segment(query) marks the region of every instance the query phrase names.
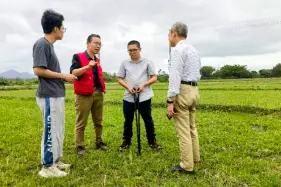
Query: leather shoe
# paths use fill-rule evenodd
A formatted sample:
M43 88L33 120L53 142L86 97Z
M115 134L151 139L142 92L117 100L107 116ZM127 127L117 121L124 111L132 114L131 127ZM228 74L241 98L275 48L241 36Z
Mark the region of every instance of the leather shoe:
M195 173L194 169L193 171L189 171L185 170L179 165L172 167L171 170L172 172L176 172L177 171L181 173L190 174L195 174Z

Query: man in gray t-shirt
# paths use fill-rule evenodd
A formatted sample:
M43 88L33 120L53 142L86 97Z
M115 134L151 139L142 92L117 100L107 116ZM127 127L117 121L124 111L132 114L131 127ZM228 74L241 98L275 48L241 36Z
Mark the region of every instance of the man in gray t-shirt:
M54 50L54 48L53 44L48 41L45 37L42 37L34 44L33 49L33 67L39 67L47 69L53 72L61 73L60 65L58 59ZM38 97L65 97L65 91L64 80L61 78L47 78L39 76L38 77L38 81L39 83L36 95Z
M51 10L46 10L43 14L41 22L45 36L36 41L33 47L33 68L34 74L38 76L39 83L36 95L37 103L42 113L44 131L42 136L41 149L41 161L43 166L39 174L42 177L60 177L65 176L68 174L60 169L65 169L71 165L62 163L61 159L63 155L64 124L64 104L65 90L64 81L71 82L78 78L71 74L61 74L60 65L54 50L53 44L58 40L62 40L65 30L65 29L62 23L64 19L63 15Z
M149 145L151 146L151 148L157 151L163 148L156 143L155 135L156 136L154 129L154 124L151 113L151 99L154 95L152 90L151 85L157 81L157 77L153 63L147 59L141 57L140 52L141 50L140 43L134 40L129 42L127 46L130 57L130 59L122 62L119 70L117 75L119 78L119 84L125 88L125 92L123 100L123 111L125 120L124 125L123 142L120 147L120 151L124 151L130 147L132 135L132 125L134 117L135 106L134 101L134 96L136 93L139 94L139 104L138 109L144 121L146 129L146 133Z

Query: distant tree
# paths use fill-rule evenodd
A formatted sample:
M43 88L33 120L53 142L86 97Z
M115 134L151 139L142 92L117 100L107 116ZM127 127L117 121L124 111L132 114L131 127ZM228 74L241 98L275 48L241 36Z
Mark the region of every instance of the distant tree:
M117 77L115 73L113 74L111 74L107 72L103 72L103 78L105 82L116 82L118 78Z
M221 78L221 74L220 70L216 70L213 74L213 76L212 74L213 78Z
M2 78L0 78L0 86L8 86L9 84L9 83L8 79Z
M260 77L265 78L271 77L272 75L272 70L268 69L261 69L263 70L259 70Z
M271 74L273 77L281 77L281 64L280 63L278 64L277 65L273 67Z
M254 78L258 78L259 77L259 73L256 71L251 71L251 77Z
M213 73L215 70L215 68L211 66L203 66L202 68L201 66L200 72L202 76L202 79L206 78L204 79L211 78Z
M169 77L168 72L167 74L164 70L163 72L162 69L159 69L158 71L157 78L159 82L168 82Z
M242 78L249 78L251 77L251 73L247 70L246 65L227 65L223 66L219 71L219 74L221 78L235 78L233 79Z

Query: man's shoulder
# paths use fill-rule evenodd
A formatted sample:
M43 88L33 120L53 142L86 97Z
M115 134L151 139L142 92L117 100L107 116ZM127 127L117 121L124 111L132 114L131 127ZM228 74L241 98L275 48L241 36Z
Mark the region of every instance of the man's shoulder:
M183 48L184 48L191 51L197 51L195 47L191 44L185 42L184 44L183 42Z
M141 57L141 61L143 61L148 62L149 60L149 59L145 57Z
M185 47L189 49L190 50L196 50L196 49L193 45L189 44L185 44Z
M151 60L145 57L142 57L141 60L146 63L151 64L153 63Z
M78 53L74 53L73 56L73 57L77 58L82 55L83 55L84 52L76 52Z
M82 59L87 58L89 59L89 57L85 51L83 52L78 52L73 54L73 60L80 61L81 58L84 58Z
M192 45L188 43L184 42L183 43L175 48L175 51L177 51L181 54L194 54L194 53L198 54L198 52L196 48Z
M125 65L130 64L131 59L130 61L130 59L126 59L121 61L121 65Z
M34 43L34 47L40 48L40 47L44 46L48 47L46 46L51 46L51 44L43 37L39 39Z

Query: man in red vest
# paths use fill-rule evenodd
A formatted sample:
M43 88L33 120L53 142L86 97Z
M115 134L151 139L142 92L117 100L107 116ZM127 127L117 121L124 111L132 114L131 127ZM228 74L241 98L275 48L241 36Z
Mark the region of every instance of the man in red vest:
M78 80L74 82L74 91L76 95L75 99L76 115L75 138L76 149L79 157L85 154L84 133L90 111L91 111L96 137L96 148L98 149L107 150L107 147L102 138L102 132L103 128L102 124L103 116L103 105L105 89L105 86L102 74L102 69L100 64L100 60L95 56L100 53L101 45L101 39L99 35L95 34L90 34L87 39L87 51L73 55L72 64L70 71L72 74L78 77Z

